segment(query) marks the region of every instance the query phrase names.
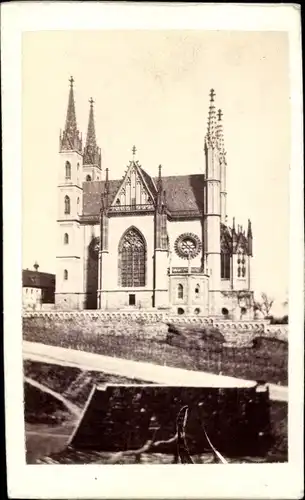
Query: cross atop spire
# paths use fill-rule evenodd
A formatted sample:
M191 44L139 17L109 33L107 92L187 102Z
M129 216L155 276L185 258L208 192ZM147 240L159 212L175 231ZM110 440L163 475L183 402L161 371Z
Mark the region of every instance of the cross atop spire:
M210 92L209 97L210 95L210 102L214 102L214 98L216 95L214 89L211 89Z
M218 121L221 121L222 119L223 113L221 109L218 109L218 113L217 111L218 117Z
M94 101L92 97L89 99L90 106L93 107Z
M75 106L73 84L74 80L72 75L69 80L70 84L67 112L66 119L65 128L63 133L60 139L60 148L62 151L67 150L73 150L78 152L82 152L82 143L77 126Z
M134 160L137 150L135 146L135 144L132 148L132 150L133 160Z

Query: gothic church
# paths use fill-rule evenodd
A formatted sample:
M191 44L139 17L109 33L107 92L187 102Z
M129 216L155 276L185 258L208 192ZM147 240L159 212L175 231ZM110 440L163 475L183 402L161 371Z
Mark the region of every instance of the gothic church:
M71 76L65 129L60 134L60 153L58 191L58 249L56 259L56 307L61 310L83 309L122 310L168 310L175 314L220 316L245 319L252 317L253 293L251 289L252 232L250 220L246 231L240 226L228 226L226 211L226 176L227 164L222 122L222 112L215 107L215 91L211 90L204 150L205 154L205 174L167 176L161 164L152 176L145 170L136 158L136 147L132 148L132 156L123 179L111 179L108 168L102 169L101 151L96 141L93 100L90 100L89 119L85 148L77 126L73 82Z

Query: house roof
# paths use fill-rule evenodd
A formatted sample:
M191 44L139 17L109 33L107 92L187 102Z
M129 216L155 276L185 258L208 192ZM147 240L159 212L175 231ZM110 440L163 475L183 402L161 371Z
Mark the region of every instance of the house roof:
M194 175L172 176L162 177L163 188L166 192L167 207L169 211L173 213L186 212L195 212L202 213L204 209L204 174L196 174ZM91 181L83 184L83 216L94 215L98 215L101 207L101 195L104 191L105 181ZM112 203L116 193L121 184L122 180L109 180L109 203ZM156 196L156 189L154 183L157 183L157 178L152 179L141 167L141 172L152 194Z
M23 287L36 288L46 288L55 289L55 275L50 273L46 273L27 269L22 271Z

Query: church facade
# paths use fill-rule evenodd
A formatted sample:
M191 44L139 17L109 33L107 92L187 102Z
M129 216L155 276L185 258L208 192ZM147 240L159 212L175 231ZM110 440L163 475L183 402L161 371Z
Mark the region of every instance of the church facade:
M157 309L168 310L175 314L220 316L238 318L251 318L253 313L253 293L251 289L251 269L253 237L250 220L246 231L240 226L228 226L226 210L226 176L227 164L221 113L215 106L215 92L211 89L208 116L208 125L204 145L205 161L204 174L167 176L161 164L151 176L136 159L136 147L132 148L131 159L122 179L111 179L108 168L102 169L101 151L97 144L95 130L93 100L90 100L88 129L84 149L76 118L73 81L71 76L65 128L59 138L58 218L58 241L56 261L56 307L62 310L85 309L120 310L129 309L144 310Z

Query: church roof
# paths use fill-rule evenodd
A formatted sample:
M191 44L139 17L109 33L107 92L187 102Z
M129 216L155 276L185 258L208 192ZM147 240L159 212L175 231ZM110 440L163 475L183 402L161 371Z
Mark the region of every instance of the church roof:
M204 174L195 174L193 175L187 175L162 177L163 188L166 192L166 201L169 212L174 213L198 213L199 216L204 210ZM83 183L83 216L89 216L98 215L101 207L101 195L104 191L105 181L92 181ZM109 205L113 202L115 196L123 180L109 180ZM157 178L152 179L141 167L141 172L151 192L155 195Z
M204 206L204 174L193 174L195 175L172 176L162 177L163 188L166 192L166 200L168 209L170 212L191 211L197 211L202 213Z
M22 271L23 287L36 288L46 288L55 289L55 275L50 273L46 273L27 269Z
M90 181L83 184L83 215L98 215L100 211L101 205L101 194L104 193L105 185L105 181ZM121 184L122 180L109 180L109 203L111 204Z

